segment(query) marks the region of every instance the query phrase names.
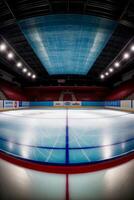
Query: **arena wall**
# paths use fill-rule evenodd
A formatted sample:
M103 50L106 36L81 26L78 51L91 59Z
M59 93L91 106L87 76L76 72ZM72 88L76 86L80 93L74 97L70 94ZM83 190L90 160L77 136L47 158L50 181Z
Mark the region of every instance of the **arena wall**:
M4 100L0 100L0 110L2 111L7 110L24 109L32 109L41 107L42 108L79 108L92 108L90 107L113 109L133 112L134 110L134 100L126 100L108 101L38 101L34 102L24 101L20 101Z

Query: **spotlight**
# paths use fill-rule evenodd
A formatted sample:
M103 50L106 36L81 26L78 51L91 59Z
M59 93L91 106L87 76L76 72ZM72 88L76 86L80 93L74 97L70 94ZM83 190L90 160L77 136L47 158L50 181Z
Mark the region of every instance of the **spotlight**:
M14 56L15 55L11 52L9 52L7 56L9 58L7 59L12 59Z
M119 62L115 62L114 66L117 68L121 65L120 64Z
M25 74L27 72L27 68L23 68L22 72L23 71Z
M134 45L131 46L131 51L134 51Z
M102 73L100 76L101 79L104 79L105 77Z
M21 62L17 62L16 66L19 68L23 67L22 66L22 63Z
M0 44L0 51L4 51L8 48L7 47L5 43L1 43L3 44Z
M128 59L130 57L129 53L125 53L123 56L124 59Z
M32 79L35 79L36 77L36 75L34 73L32 76Z
M28 72L27 75L30 76L31 76L31 72Z
M115 70L113 68L109 68L109 72L113 72Z
M104 74L107 76L110 74L107 72Z

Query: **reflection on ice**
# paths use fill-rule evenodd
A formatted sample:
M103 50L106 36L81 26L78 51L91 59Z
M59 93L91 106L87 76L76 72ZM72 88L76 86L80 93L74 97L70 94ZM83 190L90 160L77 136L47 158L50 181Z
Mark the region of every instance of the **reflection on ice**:
M10 153L15 156L18 156L23 158L47 163L66 164L66 160L70 160L68 164L74 164L95 162L104 160L119 156L130 152L134 150L134 122L134 115L117 111L105 110L101 109L97 110L88 110L84 109L72 110L52 110L54 109L46 110L40 110L36 109L38 110L8 111L0 114L0 149L1 151Z

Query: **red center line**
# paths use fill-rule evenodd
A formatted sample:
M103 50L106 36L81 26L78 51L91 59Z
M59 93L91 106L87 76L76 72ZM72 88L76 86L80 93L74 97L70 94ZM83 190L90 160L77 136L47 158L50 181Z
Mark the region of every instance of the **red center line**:
M69 200L69 174L66 174L66 200Z

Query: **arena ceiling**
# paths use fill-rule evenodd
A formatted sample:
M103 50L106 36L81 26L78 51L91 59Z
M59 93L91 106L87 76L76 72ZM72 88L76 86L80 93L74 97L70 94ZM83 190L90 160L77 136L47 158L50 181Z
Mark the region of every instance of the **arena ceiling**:
M2 54L0 57L1 70L11 75L13 81L19 82L24 85L56 85L60 84L65 85L111 85L115 84L123 79L124 74L133 73L133 67L134 61L132 58L128 61L123 63L121 68L116 73L105 80L100 80L100 74L112 63L115 58L118 58L123 50L127 45L133 43L134 29L134 1L112 0L16 0L12 1L8 0L0 0L0 39L7 41L10 46L16 54L16 57L22 59L28 69L31 69L33 73L37 74L37 79L33 81L25 76L16 66L14 62L7 60ZM95 42L98 34L99 42ZM96 47L94 52L93 45ZM2 76L1 71L0 76Z

